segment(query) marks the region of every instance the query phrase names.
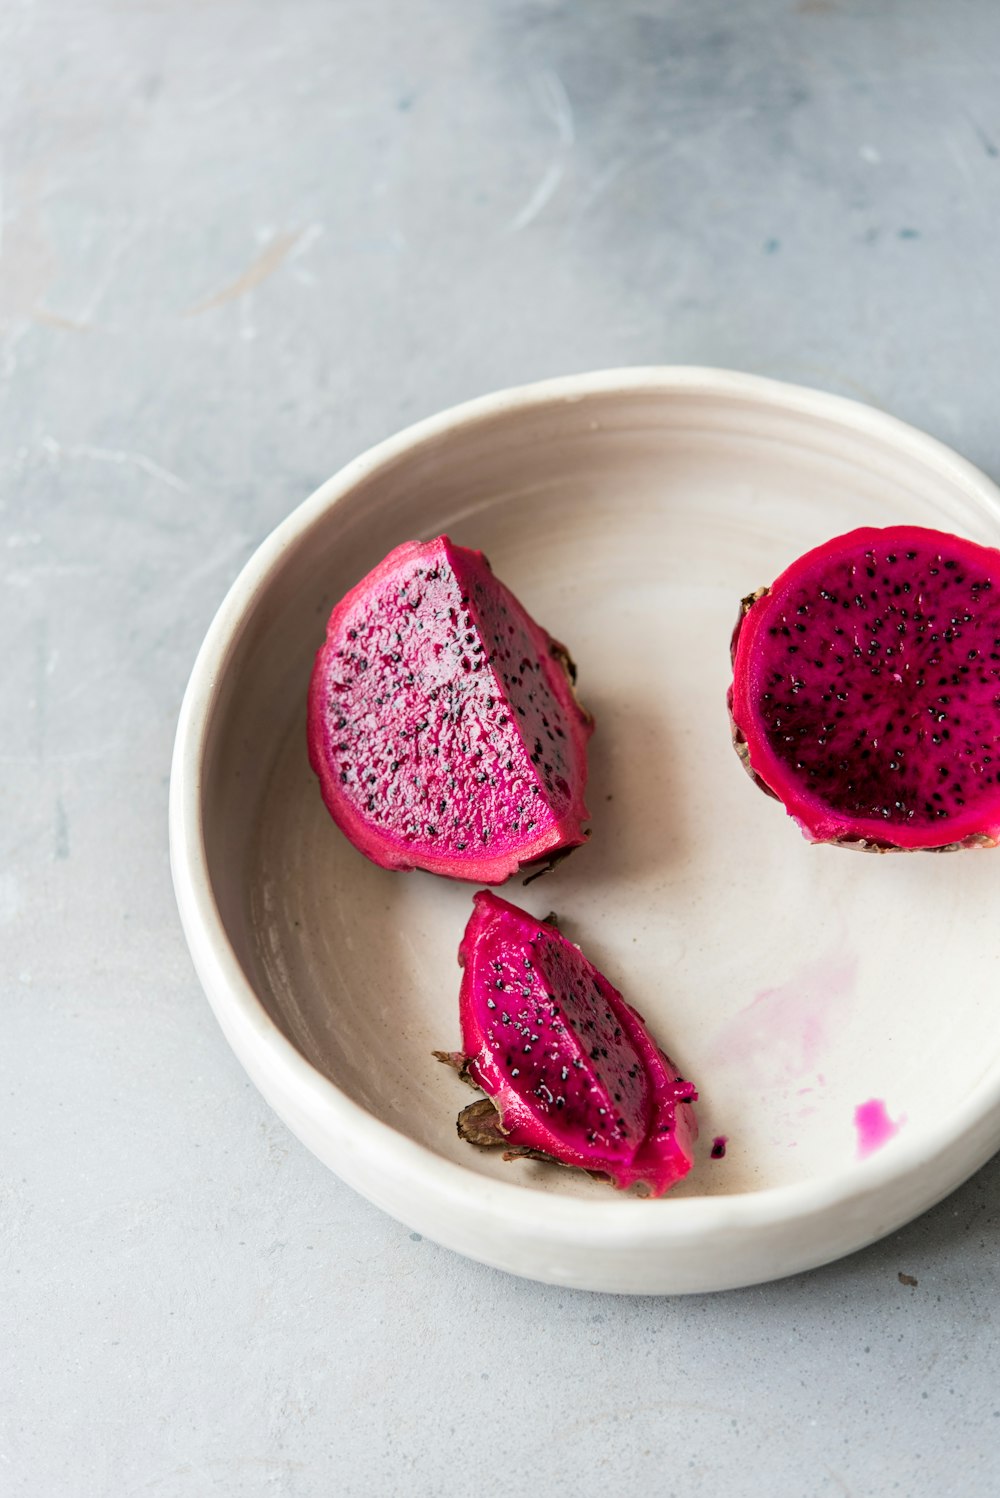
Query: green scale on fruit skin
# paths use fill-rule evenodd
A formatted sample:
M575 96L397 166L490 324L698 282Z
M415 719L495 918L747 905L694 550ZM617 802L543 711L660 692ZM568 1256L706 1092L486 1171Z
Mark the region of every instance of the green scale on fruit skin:
M745 600L734 652L736 671L731 708L739 753L764 787L790 805L789 786L797 781L803 789L796 815L809 836L809 796L844 824L832 840L851 841L851 823L861 824L858 840L873 844L951 847L953 827L958 829L957 844L993 842L1000 789L1000 554L936 533L908 527L890 532L869 531L838 539L789 568L772 588ZM756 627L752 662L740 643L749 617ZM986 814L983 826L970 828L968 819L980 805ZM748 702L734 705L753 672Z

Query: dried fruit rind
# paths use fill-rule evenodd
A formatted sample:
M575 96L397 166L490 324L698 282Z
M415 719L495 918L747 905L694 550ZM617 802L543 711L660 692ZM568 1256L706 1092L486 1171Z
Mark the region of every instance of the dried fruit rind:
M1000 839L1000 552L936 530L907 526L858 529L814 549L793 563L773 585L743 599L732 645L734 676L729 698L734 744L746 769L761 788L781 800L808 839L877 852L993 847Z

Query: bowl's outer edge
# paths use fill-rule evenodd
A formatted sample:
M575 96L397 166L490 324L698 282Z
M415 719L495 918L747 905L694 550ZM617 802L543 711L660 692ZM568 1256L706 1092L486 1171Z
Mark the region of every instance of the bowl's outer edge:
M1000 1060L957 1107L934 1138L896 1139L892 1148L857 1167L820 1180L738 1195L647 1203L630 1200L574 1201L487 1179L436 1155L366 1113L310 1065L273 1024L243 973L227 938L214 900L201 823L202 762L218 690L247 616L284 551L363 478L425 442L514 410L628 393L664 396L695 393L757 403L827 419L905 451L960 486L1000 520L1000 489L973 465L941 443L892 416L842 397L732 371L676 366L602 371L556 379L484 396L419 422L354 459L293 511L258 548L230 589L204 638L182 703L171 770L169 821L171 866L179 913L196 970L226 1037L257 1087L302 1142L361 1194L413 1229L473 1259L525 1277L570 1287L619 1293L694 1293L766 1282L821 1265L874 1242L941 1200L1000 1148Z

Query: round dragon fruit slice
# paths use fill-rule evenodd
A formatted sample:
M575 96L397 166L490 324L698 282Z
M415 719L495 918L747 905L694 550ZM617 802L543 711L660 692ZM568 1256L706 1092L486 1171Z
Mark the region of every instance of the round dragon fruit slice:
M552 857L585 842L587 745L594 723L572 692L575 669L564 647L550 637L493 574L484 556L441 537L424 543L408 542L395 549L334 607L313 671L308 714L309 754L330 814L354 845L377 865L398 870L421 868L447 877L499 884L525 864Z
M459 1115L459 1134L473 1143L505 1147L505 1158L524 1156L554 1161L609 1179L618 1189L640 1184L648 1195L661 1196L691 1169L697 1126L691 1105L698 1095L654 1042L639 1014L553 923L553 916L541 921L488 891L479 891L458 955L464 969L460 997L463 1052L437 1054L487 1095Z
M995 846L1000 839L1000 552L930 528L861 528L816 548L793 563L771 587L744 599L733 642L734 677L729 699L734 742L747 769L760 786L781 801L809 839L878 851Z

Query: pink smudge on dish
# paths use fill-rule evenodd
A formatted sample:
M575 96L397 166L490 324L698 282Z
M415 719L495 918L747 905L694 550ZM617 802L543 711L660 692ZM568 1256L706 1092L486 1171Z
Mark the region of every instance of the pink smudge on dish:
M872 1099L855 1107L854 1121L858 1137L858 1158L865 1158L882 1147L899 1132L905 1117L895 1121L889 1117L884 1101L880 1099Z
M724 1025L715 1038L714 1048L717 1064L739 1067L741 1077L763 1087L786 1087L811 1075L821 1086L824 1078L816 1073L825 1058L830 1032L842 1024L855 996L858 963L855 958L838 954L810 961L784 983L759 990L753 1000Z

